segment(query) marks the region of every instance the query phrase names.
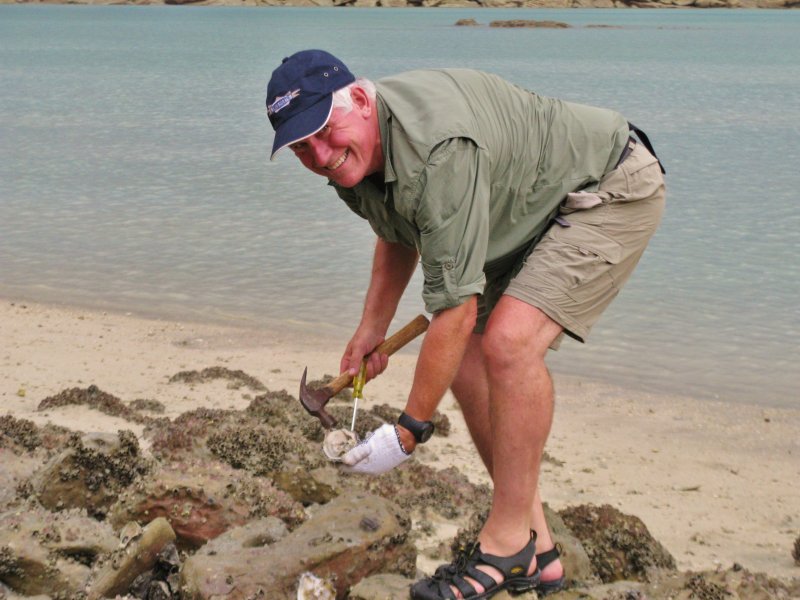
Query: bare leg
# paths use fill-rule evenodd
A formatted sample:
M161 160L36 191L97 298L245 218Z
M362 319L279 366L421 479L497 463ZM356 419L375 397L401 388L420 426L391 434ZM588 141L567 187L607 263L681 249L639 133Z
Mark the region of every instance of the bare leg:
M496 555L512 555L527 543L528 528L538 533L537 550L545 551L553 547L553 541L545 521L538 489L539 464L552 419L553 403L552 383L544 363L544 356L550 343L562 329L537 309L510 297L504 297L494 311L485 336L473 335L452 389L461 407L473 440L484 463L495 483L495 493L491 512L480 538L483 550ZM546 567L541 577L546 581L557 579L564 572L558 560ZM495 469L494 464L507 466Z

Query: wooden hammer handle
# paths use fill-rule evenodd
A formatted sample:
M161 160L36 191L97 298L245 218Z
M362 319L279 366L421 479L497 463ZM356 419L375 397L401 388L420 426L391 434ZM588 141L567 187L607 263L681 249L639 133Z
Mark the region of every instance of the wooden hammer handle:
M380 344L364 358L374 353L391 355L427 330L430 321L423 315L418 316ZM324 387L330 390L332 396L341 391L351 383L354 377L345 371Z

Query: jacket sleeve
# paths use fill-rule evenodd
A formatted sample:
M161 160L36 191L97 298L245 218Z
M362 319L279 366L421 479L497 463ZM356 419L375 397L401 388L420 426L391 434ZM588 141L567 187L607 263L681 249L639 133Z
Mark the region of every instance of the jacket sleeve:
M416 204L413 219L420 233L420 254L424 276L423 297L427 311L434 312L459 305L471 296L483 292L485 281L483 269L487 253L489 229L489 202L490 192L488 160L484 153L473 141L466 138L451 138L441 143L433 150L417 183Z

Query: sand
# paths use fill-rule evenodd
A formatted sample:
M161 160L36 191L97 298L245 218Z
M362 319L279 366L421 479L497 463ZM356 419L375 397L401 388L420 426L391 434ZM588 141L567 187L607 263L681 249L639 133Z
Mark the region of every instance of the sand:
M784 578L800 576L790 552L800 531L800 409L778 409L632 391L556 373L556 413L541 480L543 497L555 509L578 504L608 504L641 518L654 536L671 552L681 570L713 569L738 563L750 570ZM140 436L142 426L78 405L37 412L40 401L67 388L95 386L126 401L152 398L164 404L169 417L200 407L243 409L257 392L220 380L201 384L169 383L169 378L179 371L217 366L239 369L263 382L271 390L285 389L296 396L302 368L308 366L311 379L336 371L347 335L331 329L322 333L293 323L279 331L154 319L141 316L0 299L0 412L43 424L49 422L82 431L114 431L128 428ZM487 482L453 398L447 395L439 407L451 420L453 431L449 437L436 436L415 456L438 467L455 465L474 482ZM413 373L415 356L413 350L392 357L388 371L365 387L366 403L388 403L402 408Z

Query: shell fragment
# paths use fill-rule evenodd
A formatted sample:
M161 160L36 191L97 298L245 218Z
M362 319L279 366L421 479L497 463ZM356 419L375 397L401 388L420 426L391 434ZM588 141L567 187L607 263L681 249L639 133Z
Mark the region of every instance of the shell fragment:
M359 443L356 433L347 429L332 430L327 433L323 442L323 451L330 461L337 462L341 462L343 456L351 449Z

